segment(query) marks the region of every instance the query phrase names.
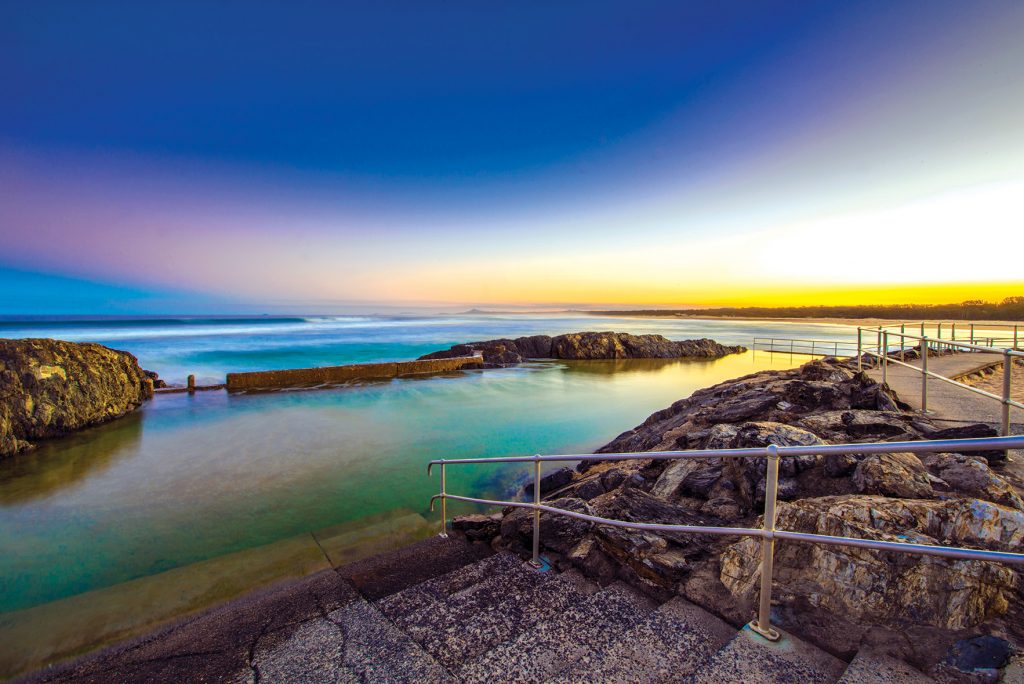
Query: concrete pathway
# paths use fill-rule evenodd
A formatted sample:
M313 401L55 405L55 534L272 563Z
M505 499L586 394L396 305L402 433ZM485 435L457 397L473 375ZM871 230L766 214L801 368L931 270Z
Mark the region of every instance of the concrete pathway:
M934 422L955 424L960 423L987 423L999 429L1001 422L1001 403L995 400L930 377L928 381L928 402L929 416ZM952 378L969 374L984 367L997 363L1002 363L1003 355L994 353L961 353L929 358L929 371ZM896 364L888 364L887 381L890 388L915 410L921 410L922 390L922 373ZM1011 406L1011 431L1017 434L1024 434L1024 411ZM867 371L869 376L878 381L882 381L882 368L874 368ZM920 369L920 359L906 362Z

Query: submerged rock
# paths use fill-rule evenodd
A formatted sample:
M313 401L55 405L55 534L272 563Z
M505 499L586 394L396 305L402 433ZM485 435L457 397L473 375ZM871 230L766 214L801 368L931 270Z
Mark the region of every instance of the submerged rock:
M424 355L421 359L451 358L482 353L486 366L508 366L531 359L555 359L580 360L654 358L716 358L747 350L740 346L726 346L709 339L674 341L659 335L638 335L610 332L583 332L553 336L540 335L508 339L499 339L455 345L449 349Z
M153 394L153 379L139 367L137 359L131 354L90 343L76 343L47 339L0 339L0 456L10 455L31 447L33 442L61 436L79 429L113 420L134 410Z

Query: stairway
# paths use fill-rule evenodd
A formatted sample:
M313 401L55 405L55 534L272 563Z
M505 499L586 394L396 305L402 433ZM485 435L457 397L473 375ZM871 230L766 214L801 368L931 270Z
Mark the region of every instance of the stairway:
M738 631L710 613L678 597L660 605L622 582L601 588L576 572L536 571L516 556L500 553L481 558L468 556L465 564L399 588L387 575L418 570L416 550L373 572L365 567L347 577L350 593L318 619L304 621L285 637L259 639L252 652L250 681L367 682L676 682L715 683L737 681L863 684L886 682L924 683L932 680L901 662L864 651L850 665L789 634L772 644L745 628Z

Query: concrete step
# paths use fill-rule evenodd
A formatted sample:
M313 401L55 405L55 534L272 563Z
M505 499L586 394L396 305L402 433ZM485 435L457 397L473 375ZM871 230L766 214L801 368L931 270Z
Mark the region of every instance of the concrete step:
M840 684L933 684L934 680L908 664L900 660L869 649L861 649L846 669L839 681Z
M457 593L465 590L491 577L502 576L506 573L522 571L525 563L515 555L504 553L494 555L412 586L379 600L376 605L383 613L396 622L402 622L402 617L436 604Z
M543 682L574 665L580 658L607 648L615 639L646 618L656 608L652 602L624 584L618 583L583 598L577 603L557 612L516 637L498 645L454 671L462 681L486 683L501 682Z
M698 669L690 681L696 684L719 684L723 682L798 682L802 684L832 684L838 681L845 668L845 663L831 655L785 632L779 641L771 642L759 636L747 627L745 627Z
M699 607L680 598L675 598L661 606L644 620L631 628L602 651L584 655L576 664L550 681L559 684L572 684L583 681L609 684L678 682L682 678L693 673L736 634L736 629Z
M462 590L439 599L411 613L392 619L409 632L414 639L420 640L429 630L460 624L483 611L487 611L515 598L529 593L535 588L557 577L557 573L551 572L541 573L521 562L504 572L491 575Z
M488 544L472 543L453 535L445 538L434 535L417 543L392 551L337 567L338 574L349 581L365 598L375 601L399 592L417 584L459 569L495 554Z
M472 660L496 645L514 638L543 620L547 620L580 603L598 588L576 572L558 574L550 572L536 575L548 578L534 583L533 588L523 588L511 591L504 585L508 575L498 578L498 582L483 594L475 592L480 601L473 601L479 607L474 610L448 614L438 621L431 611L423 616L422 630L409 630L411 635L440 663L453 670Z
M258 642L254 651L253 669L258 675L258 681L285 682L453 682L451 675L372 605L362 599L328 613L326 617L304 622L284 639L274 639L274 635L269 635Z

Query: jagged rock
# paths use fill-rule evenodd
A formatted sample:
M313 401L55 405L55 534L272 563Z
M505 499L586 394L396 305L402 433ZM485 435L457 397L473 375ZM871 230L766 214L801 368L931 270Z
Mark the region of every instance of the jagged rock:
M823 457L824 471L829 477L836 478L848 476L854 472L858 463L858 456L851 454L828 454Z
M1007 567L993 563L880 552L852 547L783 542L776 547L774 583L780 596L797 595L811 604L861 623L929 625L949 629L964 629L1006 612L1017 585L1017 575ZM1008 549L1019 543L1024 532L1024 513L979 500L921 501L866 496L820 497L779 505L778 528L787 530L858 538ZM739 600L752 601L758 590L760 574L760 541L748 538L730 546L721 557L721 581Z
M1024 511L1024 503L1011 484L1003 477L993 472L984 459L971 455L948 453L923 454L919 459L927 468L953 491L965 495L983 499L1018 509Z
M572 481L573 475L573 470L568 467L563 467L540 477L540 490L542 495L564 487ZM532 480L523 487L523 492L531 496L535 485Z
M30 447L32 442L61 436L74 431L118 418L138 408L153 392L153 382L139 366L134 355L91 343L74 343L48 339L0 339L0 456L10 455Z
M953 645L943 663L963 672L972 673L977 670L997 670L1003 667L1013 653L1012 645L1004 639L989 635L980 635L971 638L958 640Z
M998 432L992 427L983 423L927 431L926 438L934 440L941 439L967 439L993 437L998 436ZM984 457L990 464L1005 461L1007 454L1003 451L988 451L970 452L974 457Z
M717 358L730 354L746 351L745 347L721 345L710 339L673 341L659 335L635 335L611 332L583 332L554 336L539 335L513 339L500 339L455 345L449 349L424 355L421 359L448 358L482 353L485 365L500 366L512 365L533 358L578 359L679 358Z
M577 545L593 526L591 522L562 515L542 514L540 542L545 547L564 554ZM501 536L504 541L524 549L532 546L533 526L533 510L517 508L504 515L501 524ZM544 503L549 506L579 513L593 515L593 511L587 502L575 498L565 497Z
M910 440L919 438L919 434L913 426L911 417L900 413L857 409L841 411L827 411L806 416L797 421L797 425L833 442L852 441L875 441Z
M706 497L723 472L724 464L721 459L682 459L673 461L667 466L651 490L651 494L666 499L670 499L682 494L691 494L697 496Z
M871 454L860 459L853 475L853 480L859 491L870 494L878 494L902 498L927 498L933 496L932 478L918 457L911 453Z
M453 530L464 532L468 538L474 541L490 541L500 534L501 514L488 515L474 514L453 517L451 525Z

